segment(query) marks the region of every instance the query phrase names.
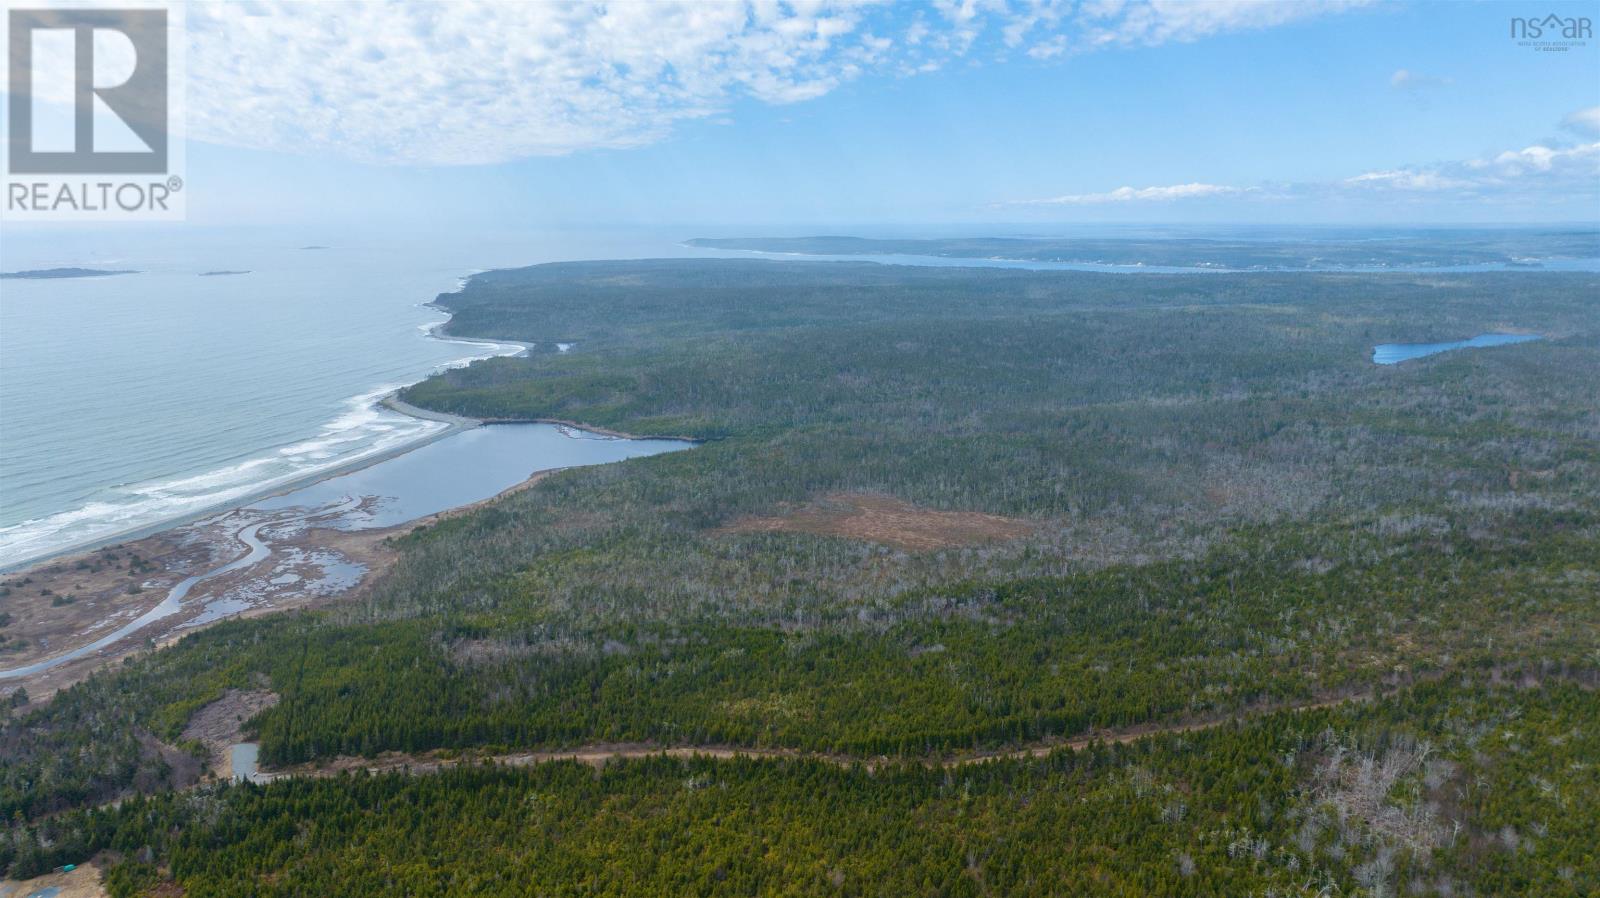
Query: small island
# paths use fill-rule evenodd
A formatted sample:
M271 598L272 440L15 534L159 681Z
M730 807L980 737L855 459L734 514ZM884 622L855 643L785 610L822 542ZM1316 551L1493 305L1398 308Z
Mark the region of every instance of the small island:
M210 271L201 272L199 276L206 277L226 276L237 275L245 275L252 272L248 270L214 270Z
M308 245L300 248L300 249L305 250L325 250L330 247L323 245Z
M69 267L9 272L0 272L0 279L61 279L103 277L139 273L133 270L109 270Z

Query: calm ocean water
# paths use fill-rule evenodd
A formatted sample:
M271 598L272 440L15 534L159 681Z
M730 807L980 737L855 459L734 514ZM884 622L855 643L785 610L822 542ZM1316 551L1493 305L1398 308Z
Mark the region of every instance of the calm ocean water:
M6 232L0 246L0 271L72 266L140 271L111 278L0 281L0 567L228 504L248 494L417 441L444 426L379 409L374 399L443 367L517 348L431 340L425 332L446 316L422 306L475 270L564 259L683 254L675 243L689 235L605 234L462 236L440 240L361 240L300 231L187 232L177 236L55 230ZM249 271L244 275L201 276L214 270Z

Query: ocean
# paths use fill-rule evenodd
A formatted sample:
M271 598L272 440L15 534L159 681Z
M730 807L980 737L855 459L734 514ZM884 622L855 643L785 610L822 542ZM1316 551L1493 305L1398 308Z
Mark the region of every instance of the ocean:
M436 340L428 332L447 316L424 305L477 270L567 259L689 254L676 244L689 235L605 234L454 235L437 238L355 238L286 230L198 230L148 232L124 230L8 230L0 244L0 271L76 267L137 270L113 277L0 281L0 568L180 519L426 439L444 426L382 409L374 401L443 367L521 349L514 345Z

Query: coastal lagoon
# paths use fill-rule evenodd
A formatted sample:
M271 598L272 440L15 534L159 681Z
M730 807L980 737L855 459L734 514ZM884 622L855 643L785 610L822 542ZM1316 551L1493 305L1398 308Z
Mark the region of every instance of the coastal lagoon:
M318 519L319 525L351 530L395 526L447 510L488 499L543 471L613 462L689 448L695 444L684 440L615 438L555 424L493 424L453 434L385 461L249 505L250 510L273 512L293 508L309 510L336 509L332 514Z
M1388 343L1375 346L1371 361L1380 365L1391 365L1410 360L1459 349L1492 347L1527 342L1542 339L1537 335L1501 334L1482 334L1466 340L1431 343Z

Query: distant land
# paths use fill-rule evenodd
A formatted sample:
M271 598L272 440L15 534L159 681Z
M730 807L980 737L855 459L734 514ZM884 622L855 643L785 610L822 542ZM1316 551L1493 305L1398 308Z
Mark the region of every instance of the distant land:
M0 279L60 279L101 277L139 273L133 270L108 270L70 267L10 272L0 272Z
M249 270L214 270L200 273L199 276L206 277L218 276L243 275L251 273Z
M1113 238L989 237L925 239L887 239L846 236L697 238L686 241L692 247L808 255L899 255L1056 263L1259 270L1366 268L1419 268L1487 265L1534 269L1551 260L1600 259L1600 230L1570 228L1542 230L1419 230L1377 233L1332 232L1300 239L1204 238Z
M324 250L330 248L324 245L309 245L301 247L302 250Z

